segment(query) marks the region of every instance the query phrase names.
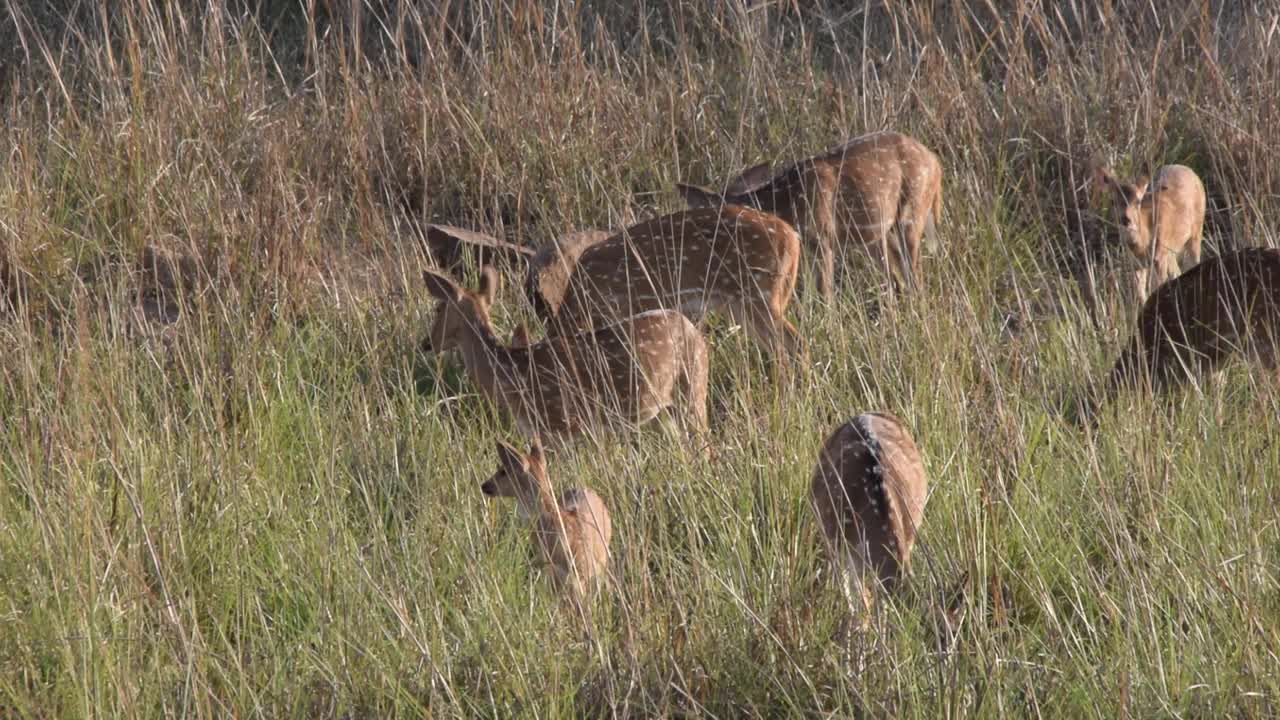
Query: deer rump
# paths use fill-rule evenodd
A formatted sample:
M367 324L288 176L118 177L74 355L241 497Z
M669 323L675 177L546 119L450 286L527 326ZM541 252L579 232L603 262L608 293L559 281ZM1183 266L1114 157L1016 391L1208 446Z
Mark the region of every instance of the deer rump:
M873 572L890 591L908 567L915 534L923 513L923 501L926 491L923 469L914 443L895 417L883 413L865 413L838 428L824 443L812 481L811 496L820 525L834 560L852 563L855 570Z

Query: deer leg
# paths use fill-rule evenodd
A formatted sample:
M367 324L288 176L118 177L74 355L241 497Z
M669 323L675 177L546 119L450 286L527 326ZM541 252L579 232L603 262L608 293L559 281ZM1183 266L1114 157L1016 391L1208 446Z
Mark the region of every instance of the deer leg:
M1203 237L1203 220L1194 230L1188 242L1187 253L1191 261L1188 268L1193 267L1201 262Z
M835 298L835 252L832 238L825 235L819 239L818 278L819 288L824 299L830 304Z
M1135 271L1135 294L1138 304L1144 304L1149 293L1148 286L1150 272L1148 268L1144 267Z
M676 383L682 405L680 413L685 436L693 441L701 451L709 456L711 452L709 437L709 424L707 410L708 380L708 361L705 346L699 346L687 348L682 374Z
M889 231L885 231L881 236L878 243L880 264L887 284L887 294L891 302L896 302L901 289L897 264L897 253Z
M1180 267L1177 254L1171 252L1166 252L1159 257L1158 264L1158 278L1157 287L1177 277L1180 273Z
M892 264L894 272L894 280L899 283L899 290L905 294L915 290L915 272L918 261L918 238L915 243L915 252L913 252L910 223L899 223L896 227L895 231L891 231L888 236L889 249L892 254Z
M800 277L798 283L805 292L811 292L810 287L816 287L821 297L829 303L834 297L836 263L832 238L830 233L826 231L825 224L815 219L796 228L801 238Z

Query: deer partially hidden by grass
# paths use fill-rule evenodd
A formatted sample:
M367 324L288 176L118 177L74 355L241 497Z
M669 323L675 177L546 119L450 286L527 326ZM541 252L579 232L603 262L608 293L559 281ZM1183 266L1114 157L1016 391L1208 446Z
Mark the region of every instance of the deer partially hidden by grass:
M1280 342L1280 249L1252 248L1208 259L1157 289L1142 308L1134 334L1118 356L1103 385L1101 397L1085 397L1081 420L1093 424L1099 406L1117 395L1124 388L1150 383L1150 388L1159 394L1216 371L1231 357L1238 355L1254 358L1273 375L1278 370L1277 349Z
M489 497L513 497L523 514L533 522L533 544L541 564L547 568L557 589L565 593L585 613L587 605L583 602L606 575L612 533L610 517L605 504L597 494L588 488L571 488L557 498L547 472L543 450L536 436L527 456L501 441L496 442L499 464L497 472L480 486L483 494Z
M1113 214L1120 229L1121 238L1138 262L1135 278L1136 295L1140 304L1159 286L1178 276L1182 268L1193 266L1200 261L1206 200L1203 184L1194 171L1182 165L1167 165L1160 168L1150 180L1144 177L1130 183L1119 181L1110 169L1102 168L1095 171L1100 182L1111 190L1113 197Z
M927 499L927 480L920 454L908 430L895 416L885 413L863 413L836 429L823 444L812 480L810 499L821 530L828 558L852 609L854 596L859 595L865 611L873 607L873 588L878 587L891 592L909 570L911 553Z
M937 155L913 138L894 132L880 132L858 137L824 153L796 162L775 176L768 164L753 166L729 182L724 193L686 184L676 186L690 207L718 207L726 203L749 206L777 215L798 230L817 270L817 287L828 300L834 296L837 261L851 250L869 248L897 287L910 287L920 279L920 244L925 233L936 243L934 224L941 218L942 165Z
M598 235L571 238L557 262L543 263L535 259L527 286L539 317L555 334L593 327L637 313L662 308L678 310L699 321L707 312L724 311L779 357L804 357L806 351L798 332L784 315L793 296L800 257L800 242L795 230L777 217L748 208L729 206L683 211L637 224L600 241Z
M486 266L476 290L465 289L444 275L424 270L424 280L430 293L439 301L432 326L421 347L428 352L459 349L470 378L491 401L512 413L518 427L529 438L540 432L562 439L596 429L623 429L642 424L669 407L700 442L708 426L706 413L708 350L699 330L686 318L675 310L644 313L589 331L528 344L527 332L522 333L524 347L502 346L494 335L489 312L499 286L498 272Z

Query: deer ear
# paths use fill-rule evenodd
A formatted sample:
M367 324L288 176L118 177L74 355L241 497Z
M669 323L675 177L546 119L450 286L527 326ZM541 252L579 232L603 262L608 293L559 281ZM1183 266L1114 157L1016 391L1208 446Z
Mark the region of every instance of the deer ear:
M1122 206L1128 204L1133 201L1132 192L1128 186L1120 182L1109 168L1101 167L1094 171L1094 180L1104 187L1109 188L1113 196Z
M1117 188L1119 184L1114 174L1110 168L1105 166L1097 166L1093 169L1091 179L1094 184L1100 187L1113 189Z
M441 274L433 272L429 270L423 270L423 279L430 294L434 297L440 300L457 300L460 295L459 288L453 280Z
M522 455L515 448L500 440L496 440L495 445L500 463L504 468L513 469L521 469L524 465L525 461Z
M539 434L535 434L531 441L529 460L540 465L544 465L545 457L542 442Z
M683 184L676 184L676 190L688 206L692 208L716 207L723 203L721 196L704 188L693 185Z
M766 162L749 167L734 178L727 185L726 194L735 195L745 194L757 190L770 181L774 177L771 163Z
M1152 176L1148 168L1137 178L1132 186L1135 201L1140 199L1145 195L1150 184Z
M485 301L486 305L491 305L496 297L501 284L500 277L496 269L491 266L484 266L480 272L478 293Z

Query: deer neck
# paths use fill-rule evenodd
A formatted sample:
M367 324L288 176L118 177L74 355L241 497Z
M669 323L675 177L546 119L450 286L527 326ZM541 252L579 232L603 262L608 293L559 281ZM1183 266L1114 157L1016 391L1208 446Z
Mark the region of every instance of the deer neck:
M510 375L511 355L510 350L500 345L487 318L475 317L468 324L469 330L460 345L464 363L472 378L486 395L493 401L500 394L502 377Z
M726 196L725 200L727 203L760 210L772 211L771 193L764 193L764 187L758 190L739 194ZM770 206L766 207L766 203Z
M537 479L534 486L521 493L518 499L522 512L531 518L537 524L539 520L547 520L558 521L560 509L559 504L554 495L550 481L545 476Z

